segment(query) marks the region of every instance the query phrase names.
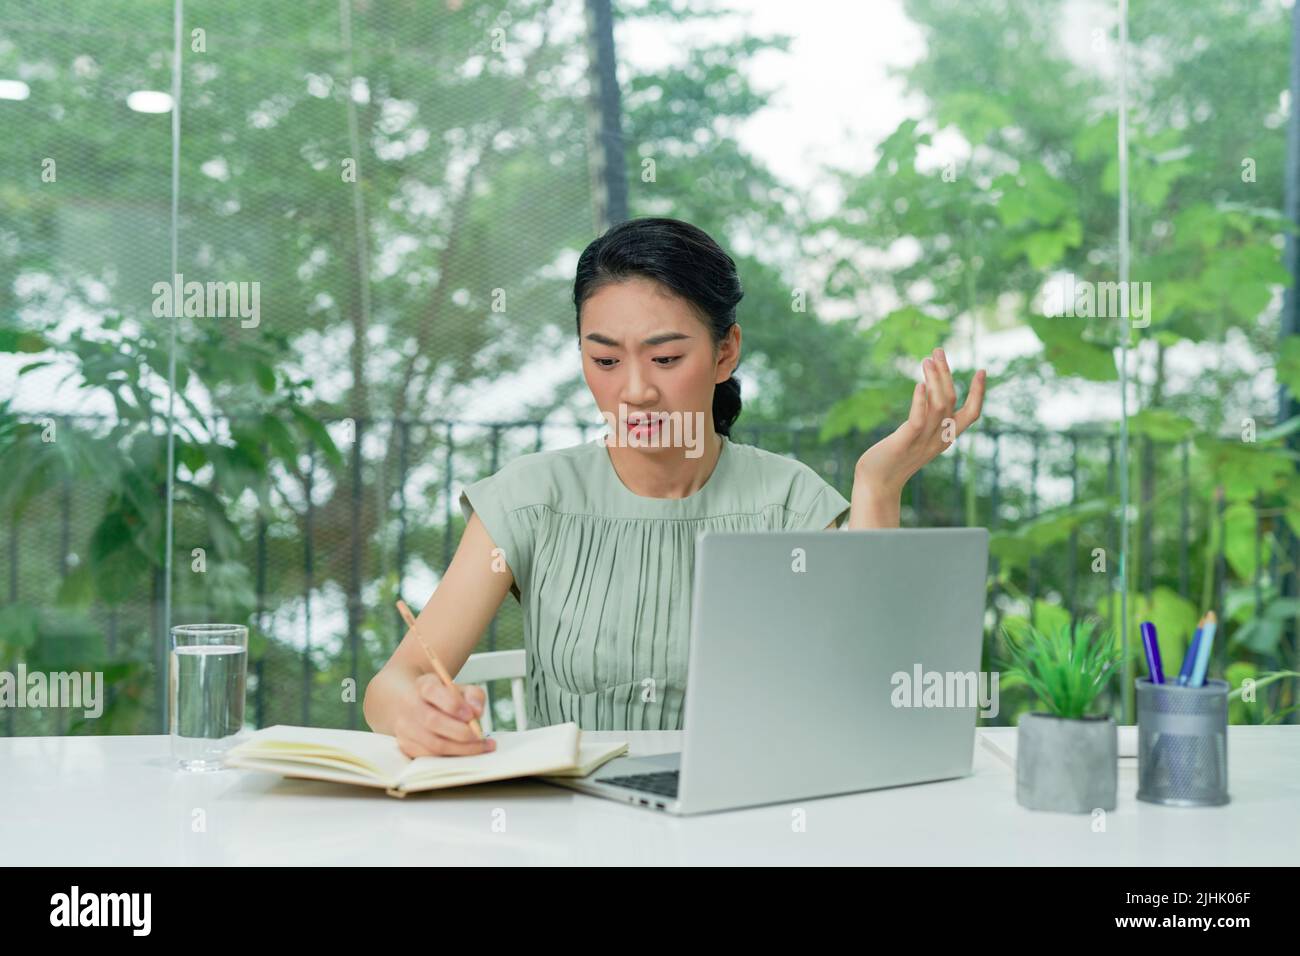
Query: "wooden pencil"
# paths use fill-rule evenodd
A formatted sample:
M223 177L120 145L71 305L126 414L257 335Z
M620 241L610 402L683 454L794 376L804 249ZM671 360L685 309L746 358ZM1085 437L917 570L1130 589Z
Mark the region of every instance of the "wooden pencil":
M455 689L454 682L444 666L419 633L415 631L415 617L404 601L400 599L396 603L399 612L406 623L429 658L435 672L446 687ZM476 718L471 717L468 723L478 738L482 739L484 735L480 725ZM458 695L464 700L464 696L457 691Z

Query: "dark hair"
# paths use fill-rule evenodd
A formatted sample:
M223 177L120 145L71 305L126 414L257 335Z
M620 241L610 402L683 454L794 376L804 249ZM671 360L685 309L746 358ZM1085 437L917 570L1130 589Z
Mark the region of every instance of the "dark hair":
M601 287L637 276L651 278L692 305L708 329L716 348L736 321L736 306L744 296L734 260L707 234L692 224L671 218L645 217L619 222L589 244L580 256L576 271L573 294L578 332L581 336L581 305ZM742 410L740 382L733 376L715 386L712 408L715 431L726 436Z

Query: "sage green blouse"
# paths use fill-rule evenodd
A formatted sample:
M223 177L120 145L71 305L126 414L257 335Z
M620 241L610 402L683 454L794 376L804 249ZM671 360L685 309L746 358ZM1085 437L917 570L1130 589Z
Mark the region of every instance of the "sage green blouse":
M803 462L724 438L718 461L704 486L684 499L645 497L632 492L618 476L602 438L568 448L522 455L492 475L464 487L459 501L467 521L475 510L512 572L523 616L529 727L574 721L584 730L626 730L682 729L683 724L696 537L704 531L811 530L845 522L851 503Z

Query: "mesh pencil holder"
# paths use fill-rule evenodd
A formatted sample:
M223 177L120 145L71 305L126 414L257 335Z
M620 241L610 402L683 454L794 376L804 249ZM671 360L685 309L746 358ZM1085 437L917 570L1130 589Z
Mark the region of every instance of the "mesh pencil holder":
M1227 746L1228 682L1221 680L1208 680L1200 687L1152 683L1146 678L1136 679L1138 735L1138 800L1170 806L1216 806L1228 803Z

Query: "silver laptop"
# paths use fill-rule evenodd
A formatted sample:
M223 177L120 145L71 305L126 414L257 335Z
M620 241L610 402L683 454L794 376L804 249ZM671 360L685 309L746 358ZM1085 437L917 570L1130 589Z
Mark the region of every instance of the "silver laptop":
M585 778L548 778L550 783L668 813L691 814L790 801L964 776L971 774L979 688L989 532L965 528L810 532L705 532L697 544L682 753L659 756L616 758Z

